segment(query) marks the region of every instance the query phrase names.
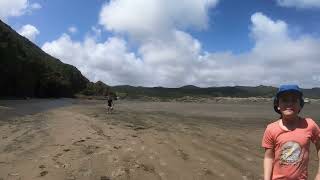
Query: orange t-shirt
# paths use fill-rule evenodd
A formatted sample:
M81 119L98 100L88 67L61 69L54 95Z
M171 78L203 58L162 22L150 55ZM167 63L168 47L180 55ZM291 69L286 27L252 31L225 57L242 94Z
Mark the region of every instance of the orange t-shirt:
M291 131L287 131L281 128L279 124L280 120L277 121L268 125L265 131L262 142L262 147L274 149L275 155L273 165L272 180L278 180L282 179L289 180L306 180L308 175L307 169L308 167L309 153L310 141L314 143L320 139L320 131L318 126L312 119L308 118L301 118L298 124L297 128Z

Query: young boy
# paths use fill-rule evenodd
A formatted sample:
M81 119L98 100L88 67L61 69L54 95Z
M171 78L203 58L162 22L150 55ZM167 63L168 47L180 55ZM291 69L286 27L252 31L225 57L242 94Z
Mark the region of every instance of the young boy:
M108 105L107 109L107 113L111 113L113 109L113 97L111 93L109 93L107 99Z
M281 85L274 99L274 110L281 115L280 119L268 125L263 136L262 145L265 149L264 160L264 180L308 180L308 170L307 170L309 158L309 152L310 142L315 143L318 156L320 159L320 131L318 125L310 118L303 118L298 115L304 104L303 93L297 85ZM320 180L320 169L319 169L315 179Z

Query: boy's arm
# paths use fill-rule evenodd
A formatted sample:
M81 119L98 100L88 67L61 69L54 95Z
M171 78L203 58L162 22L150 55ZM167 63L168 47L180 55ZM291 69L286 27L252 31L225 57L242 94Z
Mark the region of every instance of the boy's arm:
M273 167L274 155L274 150L270 148L266 148L265 150L264 161L264 180L271 180Z
M315 180L320 180L320 141L318 140L315 144L317 152L318 160L318 170Z

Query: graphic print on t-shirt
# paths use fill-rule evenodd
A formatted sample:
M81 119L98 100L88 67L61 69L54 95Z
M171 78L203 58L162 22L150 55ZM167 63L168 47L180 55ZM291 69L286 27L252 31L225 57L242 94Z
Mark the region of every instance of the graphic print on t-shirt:
M281 149L280 162L281 165L290 165L298 163L301 159L300 160L301 153L301 149L300 145L296 142L292 141L289 141L282 145Z

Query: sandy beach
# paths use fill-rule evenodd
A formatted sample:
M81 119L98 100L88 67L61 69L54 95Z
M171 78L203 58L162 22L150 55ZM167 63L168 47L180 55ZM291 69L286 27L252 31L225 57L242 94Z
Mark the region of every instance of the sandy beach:
M226 179L257 180L262 178L262 163L264 150L260 147L262 135L267 124L279 116L273 112L271 103L266 102L234 103L230 101L217 103L209 102L154 102L121 100L116 102L113 114L107 114L105 100L53 99L32 99L30 100L0 100L0 179L5 180L17 179L24 180L44 179L53 180L125 180L129 179L138 180L185 180ZM302 113L320 121L320 104L312 103L305 106ZM317 168L317 159L314 146L312 144L309 171L310 177L313 178Z

